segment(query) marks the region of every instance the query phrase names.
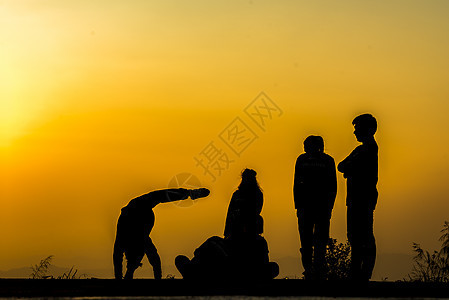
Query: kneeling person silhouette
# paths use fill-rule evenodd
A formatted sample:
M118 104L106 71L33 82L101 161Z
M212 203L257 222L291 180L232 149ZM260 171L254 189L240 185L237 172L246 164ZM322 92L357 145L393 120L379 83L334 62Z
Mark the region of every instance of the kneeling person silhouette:
M122 264L124 254L127 260L127 265L124 279L132 279L135 271L140 265L145 254L153 268L154 279L162 279L161 261L158 252L149 235L154 225L155 219L153 208L160 203L164 203L187 199L190 195L191 200L209 196L210 190L203 188L190 190L182 188L177 189L168 189L153 191L133 199L126 206L121 209L121 213L117 223L117 228L116 237L114 245L113 258L115 278L121 280L123 275Z

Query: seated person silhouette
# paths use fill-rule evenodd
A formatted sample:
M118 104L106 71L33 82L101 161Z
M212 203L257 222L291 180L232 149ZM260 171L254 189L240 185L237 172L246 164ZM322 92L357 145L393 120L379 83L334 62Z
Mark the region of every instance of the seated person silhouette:
M279 273L279 267L277 263L269 261L269 253L267 241L259 232L263 232L263 219L259 214L256 218L256 225L254 225L254 219L249 222L242 221L239 227L234 229L234 230L225 240L231 259L230 265L231 269L230 277L232 277L238 280L265 280L275 278Z
M176 256L175 264L184 279L218 280L223 281L239 280L252 281L268 280L276 277L279 273L279 267L277 263L269 261L269 254L268 245L264 237L251 231L255 226L247 226L247 223L242 223L240 229L233 232L233 234L226 238L215 236L209 238L194 251L194 256L191 260L187 257L183 255ZM258 225L264 222L259 220Z
M294 184L293 190L295 207L297 211L298 224L301 246L301 258L304 269L304 275L305 279L324 279L325 275L325 259L326 247L329 237L329 231L331 215L335 200L337 189L337 184L335 163L333 158L324 152L324 139L320 136L316 136L310 135L304 141L304 149L305 153L301 154L297 159L295 167Z
M156 248L149 235L154 225L155 219L153 208L160 203L165 203L189 198L194 199L205 197L209 195L210 191L204 188L190 190L182 188L177 189L168 189L153 191L133 199L126 206L121 209L121 213L117 223L116 239L114 245L113 258L115 278L121 280L123 275L122 270L123 255L125 255L127 262L126 273L123 279L132 279L135 271L140 265L145 254L153 268L154 279L162 279L161 261Z
M263 219L260 216L263 205L263 194L256 178L257 172L251 169L244 169L241 175L242 180L237 189L233 194L229 205L226 220L224 234L225 238L228 237L236 230L240 232L242 231L241 227L243 222L246 222L247 230L257 234L262 234L263 226L256 223ZM260 230L256 230L257 227Z
M185 279L195 279L248 280L256 280L271 279L277 276L279 272L279 266L273 262L269 262L268 245L264 237L260 235L263 231L263 219L260 215L263 204L263 195L256 179L256 172L246 168L242 173L242 180L236 192L234 192L228 209L224 234L225 238L214 236L205 241L200 247L195 250L193 260L181 255L175 259L175 265Z

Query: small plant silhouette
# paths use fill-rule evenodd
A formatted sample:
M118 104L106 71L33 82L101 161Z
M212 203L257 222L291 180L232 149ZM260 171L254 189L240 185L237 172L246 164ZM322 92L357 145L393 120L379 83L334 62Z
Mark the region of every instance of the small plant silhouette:
M48 271L49 268L51 264L51 260L53 259L53 255L51 255L40 261L40 263L35 265L31 267L32 271L31 275L29 276L33 279L44 279L52 277L51 275L47 275Z
M449 222L446 220L441 231L442 235L439 240L442 242L442 248L438 251L434 250L432 254L430 252L421 248L420 244L414 243L412 246L415 253L413 270L412 271L405 280L409 281L428 282L449 282Z
M74 266L72 266L69 271L65 272L61 275L56 278L59 279L80 279L81 277L85 277L85 275L84 274L77 277L76 275L78 271L77 269L74 269Z
M30 273L30 278L35 279L54 279L55 277L52 275L48 274L50 266L51 266L51 262L54 256L52 255L51 255L40 261L40 263L35 265L31 267L32 271L31 275ZM57 276L56 279L79 279L83 277L88 277L84 274L77 276L78 270L74 268L76 266L72 266L67 272L65 272L61 275Z
M352 251L348 242L344 243L337 243L337 240L330 238L328 244L326 248L327 278L329 280L348 280L350 276L350 268L351 260L350 256Z

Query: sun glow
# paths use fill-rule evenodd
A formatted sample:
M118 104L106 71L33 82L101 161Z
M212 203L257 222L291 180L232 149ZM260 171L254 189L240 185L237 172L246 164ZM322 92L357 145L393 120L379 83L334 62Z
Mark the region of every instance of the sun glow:
M156 208L156 224L152 235L166 265L173 264L174 255L191 253L205 238L222 233L226 209L233 190L238 184L240 171L245 167L256 168L265 197L264 209L265 233L273 259L298 256L299 242L292 196L293 166L307 134L318 134L324 137L326 150L338 163L356 146L351 121L357 114L370 112L378 118L379 130L376 136L380 147L379 207L376 211L376 229L380 252L409 253L411 241L433 242L437 239L427 233L439 231L448 210L446 181L449 175L448 95L449 59L447 1L394 1L363 2L322 0L313 2L299 1L195 1L129 1L125 3L105 1L0 1L0 102L1 199L0 226L2 244L0 270L29 264L51 254L61 258L61 264L111 268L110 254L119 210L132 198L154 189L164 188L177 173L194 173L212 192L209 197L188 208L167 205ZM212 140L232 154L234 162L214 182L193 160ZM258 134L255 142L238 156L220 141L219 134L238 116ZM245 115L244 109L262 90L284 111L281 117L272 119L264 131ZM346 239L345 216L345 182L339 173L338 195L331 228L332 235L342 241Z

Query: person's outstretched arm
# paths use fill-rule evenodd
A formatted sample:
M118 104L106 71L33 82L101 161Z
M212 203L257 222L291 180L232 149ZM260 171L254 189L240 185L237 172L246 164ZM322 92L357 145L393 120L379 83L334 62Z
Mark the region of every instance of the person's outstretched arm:
M153 268L154 278L157 279L161 279L162 277L161 260L156 248L150 237L147 237L145 241L145 253L149 261Z

